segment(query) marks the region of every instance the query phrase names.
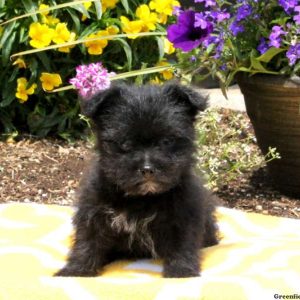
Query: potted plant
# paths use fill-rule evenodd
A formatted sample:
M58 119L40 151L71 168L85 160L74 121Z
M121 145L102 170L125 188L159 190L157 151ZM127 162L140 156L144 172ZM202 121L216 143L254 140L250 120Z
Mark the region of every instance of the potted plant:
M230 5L225 0L195 0L195 2L204 4L205 9L201 11L190 9L184 10L176 9L177 23L168 27L168 38L178 50L179 70L184 79L190 79L193 74L206 70L203 78L212 75L219 79L223 91L226 95L226 88L235 77L244 95L247 111L254 127L258 144L265 155L269 147L276 147L282 158L273 161L267 166L275 187L285 193L300 196L300 51L300 0L238 0Z

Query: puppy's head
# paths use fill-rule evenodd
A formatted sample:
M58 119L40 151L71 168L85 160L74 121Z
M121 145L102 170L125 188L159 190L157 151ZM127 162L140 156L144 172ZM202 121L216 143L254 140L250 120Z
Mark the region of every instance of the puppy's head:
M92 99L82 102L82 112L93 120L95 132L98 140L97 149L101 158L101 167L107 178L119 187L126 195L135 196L163 193L178 184L182 175L190 168L192 161L194 133L193 123L198 110L205 110L206 100L191 89L174 83L170 83L163 86L144 85L139 87L120 84L113 85L107 90L98 93Z

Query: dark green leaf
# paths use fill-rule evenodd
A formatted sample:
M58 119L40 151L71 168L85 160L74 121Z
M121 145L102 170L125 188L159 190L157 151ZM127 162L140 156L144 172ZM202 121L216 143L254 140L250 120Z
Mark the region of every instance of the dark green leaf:
M113 40L116 41L120 43L126 55L128 67L128 70L131 70L132 66L132 52L131 48L128 43L124 39L120 38L117 38Z
M24 6L27 13L33 12L37 9L35 5L35 3L30 0L21 0ZM34 22L38 22L38 19L36 14L32 15L31 18L32 18Z
M46 71L50 72L51 71L51 67L49 57L45 52L40 52L36 53L36 54L41 62L42 62L42 64L46 70Z
M5 45L7 40L10 36L15 27L16 23L15 21L11 23L10 23L6 26L2 35L2 37L0 43L0 48L1 48Z
M129 14L129 8L128 1L126 0L121 0L121 2L127 14L128 12Z
M2 61L3 65L5 65L9 62L9 58L11 53L13 43L15 42L16 32L13 32L7 40L5 44L5 47L2 48Z
M3 95L2 95L4 100L1 102L0 103L0 107L5 107L11 104L14 99L16 98L15 95L16 90L15 92L16 83L15 82L11 83L13 82L6 84L6 88L7 89L3 90Z
M13 73L12 71L10 78L9 76L8 82L12 82L16 80L17 74L18 76L19 71L18 67L16 67L13 69Z
M80 32L81 23L80 19L79 19L77 14L71 9L70 8L66 8L66 10L69 14L71 17L73 21L75 26L76 32Z

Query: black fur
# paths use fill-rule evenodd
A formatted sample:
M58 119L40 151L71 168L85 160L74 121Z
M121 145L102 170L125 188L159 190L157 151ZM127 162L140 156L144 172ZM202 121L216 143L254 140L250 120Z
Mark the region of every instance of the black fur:
M199 276L199 249L217 244L215 220L213 215L214 205L210 195L192 171L194 147L194 122L197 111L205 109L206 100L189 88L173 83L162 86L145 85L140 87L116 84L109 89L99 93L90 100L82 101L82 111L93 120L95 132L97 137L96 155L87 174L83 177L79 194L78 210L73 221L75 228L75 239L65 267L55 274L59 276L95 276L105 264L120 258L135 258L158 257L163 259L163 277L182 277Z

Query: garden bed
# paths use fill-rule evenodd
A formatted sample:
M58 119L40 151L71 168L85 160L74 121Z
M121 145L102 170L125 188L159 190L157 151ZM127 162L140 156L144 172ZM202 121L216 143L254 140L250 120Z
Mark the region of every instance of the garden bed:
M0 161L0 203L16 201L66 205L73 205L75 191L92 148L90 143L79 141L73 144L51 139L38 140L30 138L23 138L18 142L0 142L0 150L1 154ZM296 218L300 218L300 200L287 197L273 190L268 182L265 166L260 168L243 172L223 185L219 185L213 189L219 198L222 205L239 209L250 212L257 212L265 214ZM218 130L224 130L232 124L231 119L237 117L244 124L250 124L246 113L230 112L224 110L221 112L223 117L219 122ZM254 142L249 146L250 156L261 155Z

